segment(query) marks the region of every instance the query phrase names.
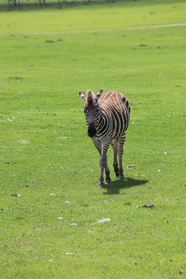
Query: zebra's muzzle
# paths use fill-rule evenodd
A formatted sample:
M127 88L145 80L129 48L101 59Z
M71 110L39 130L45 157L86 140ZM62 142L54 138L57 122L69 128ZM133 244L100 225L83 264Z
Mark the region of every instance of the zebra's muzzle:
M96 129L94 125L94 123L90 123L88 127L88 136L91 137L95 136L96 134Z

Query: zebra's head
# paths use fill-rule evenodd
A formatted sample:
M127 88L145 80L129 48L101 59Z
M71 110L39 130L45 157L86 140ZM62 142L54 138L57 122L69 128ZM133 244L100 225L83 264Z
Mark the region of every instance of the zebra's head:
M96 95L95 95L91 89L87 90L87 95L86 97L83 91L79 91L79 94L82 99L84 102L84 110L86 121L88 128L88 136L92 137L96 135L96 128L99 122L100 118L100 110L98 102L99 97L102 95L103 91L102 87Z

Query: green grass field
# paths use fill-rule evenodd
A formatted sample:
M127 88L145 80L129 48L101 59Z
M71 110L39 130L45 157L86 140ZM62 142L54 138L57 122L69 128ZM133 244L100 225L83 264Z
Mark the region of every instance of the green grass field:
M20 10L0 12L0 74L0 185L1 189L0 202L0 216L1 220L0 237L1 248L0 261L0 279L23 279L77 278L100 279L104 278L163 279L186 278L186 203L185 199L186 183L186 124L186 83L185 79L186 67L186 22L185 18L186 2L173 0L161 1L138 0L75 6L62 9ZM111 173L112 183L105 185L104 189L98 188L99 168L99 156L88 135L83 112L83 104L78 93L81 89L85 91L89 88L96 92L101 88L108 90L117 90L125 94L131 105L131 118L126 141L123 162L125 173L125 181L119 181L115 177L112 165L112 149L108 153L108 160ZM155 208L142 207L151 205Z

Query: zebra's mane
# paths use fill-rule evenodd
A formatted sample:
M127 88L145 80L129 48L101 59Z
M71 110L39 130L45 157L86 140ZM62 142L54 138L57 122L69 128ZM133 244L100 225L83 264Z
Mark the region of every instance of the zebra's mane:
M87 92L87 105L89 106L93 106L94 102L95 95L91 89L88 89Z

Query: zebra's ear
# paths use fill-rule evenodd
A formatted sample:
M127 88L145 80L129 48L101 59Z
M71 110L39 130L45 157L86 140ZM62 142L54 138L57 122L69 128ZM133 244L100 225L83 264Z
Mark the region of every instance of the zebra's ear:
M96 95L95 98L96 101L98 101L98 100L102 94L103 93L103 89L102 87Z
M86 97L83 91L79 91L79 95L81 99L85 102L86 102Z

